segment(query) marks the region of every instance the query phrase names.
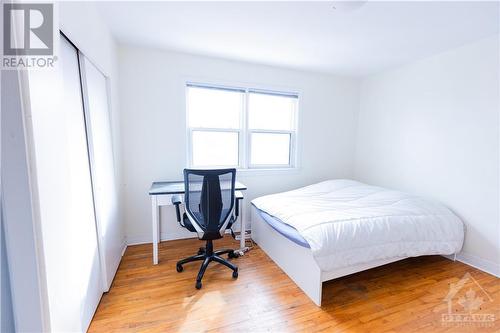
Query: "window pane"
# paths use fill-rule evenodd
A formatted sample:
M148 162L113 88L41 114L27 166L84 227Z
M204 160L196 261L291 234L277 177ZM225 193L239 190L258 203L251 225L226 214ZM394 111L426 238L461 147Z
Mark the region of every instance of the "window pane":
M297 98L282 96L270 95L258 93L250 93L249 96L248 106L249 118L249 128L252 129L287 130L294 130L294 116L295 106L297 102Z
M241 92L216 89L193 87L187 87L187 101L189 120L189 127L219 128L225 128L238 129L240 126L240 116L243 106L243 98L244 94Z
M238 146L239 134L236 132L226 132L192 131L193 166L238 166Z
M251 133L251 165L290 165L290 134L264 133Z

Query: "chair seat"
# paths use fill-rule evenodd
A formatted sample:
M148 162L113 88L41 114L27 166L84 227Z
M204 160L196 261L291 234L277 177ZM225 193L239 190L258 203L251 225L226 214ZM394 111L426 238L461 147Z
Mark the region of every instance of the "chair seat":
M186 213L184 213L183 216L183 223L186 229L187 229L192 232L196 232L196 230ZM196 219L202 221L203 219L202 214L199 212L195 212L194 214ZM231 227L234 222L234 216L232 216L231 215L230 220L226 228L227 229L231 228ZM223 215L227 213L227 210L223 210L222 215L223 213Z

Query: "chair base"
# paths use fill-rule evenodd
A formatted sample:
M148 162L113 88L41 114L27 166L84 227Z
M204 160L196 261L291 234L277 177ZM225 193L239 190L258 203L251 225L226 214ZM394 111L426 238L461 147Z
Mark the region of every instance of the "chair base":
M226 249L215 251L213 251L213 245L212 240L207 240L206 247L204 248L200 248L197 255L191 256L181 260L177 262L176 266L177 272L182 272L184 264L195 261L203 261L196 279L195 287L199 290L202 286L201 282L205 272L210 262L214 261L219 263L233 270L232 278L238 278L238 267L221 257L219 256L227 253L229 258L236 258L237 254L231 249Z

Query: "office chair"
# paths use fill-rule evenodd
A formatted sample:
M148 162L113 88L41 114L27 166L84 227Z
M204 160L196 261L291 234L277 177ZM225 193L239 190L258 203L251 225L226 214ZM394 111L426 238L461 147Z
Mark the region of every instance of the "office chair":
M238 278L238 267L219 256L227 253L229 258L234 258L238 255L231 249L213 251L213 240L219 239L223 237L226 229L230 229L234 221L233 211L235 204L235 187L236 169L201 170L184 169L185 199L185 212L181 220L179 206L182 199L178 196L173 196L172 201L176 208L177 219L181 226L198 234L198 239L206 241L206 246L199 249L198 254L178 261L175 268L182 273L184 264L195 261L203 261L198 274L195 287L199 290L202 286L202 278L210 262L215 261L231 269L233 278Z

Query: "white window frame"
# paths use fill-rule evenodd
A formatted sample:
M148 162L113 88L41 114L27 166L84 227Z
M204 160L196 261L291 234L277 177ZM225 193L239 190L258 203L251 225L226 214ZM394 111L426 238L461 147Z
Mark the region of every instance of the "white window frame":
M223 85L186 81L184 85L186 102L185 106L186 114L187 145L187 165L191 168L236 168L240 171L257 170L294 170L298 168L297 162L298 150L297 140L299 103L300 97L299 93L293 92L288 92L237 86ZM210 88L239 91L243 92L242 105L240 112L240 125L238 129L220 128L189 127L189 98L188 93L189 87ZM251 129L248 126L248 102L250 93L257 93L296 97L295 107L293 111L293 130L287 130ZM203 166L193 165L193 132L197 131L206 132L225 132L238 133L238 165L228 166ZM285 134L290 135L289 158L289 164L268 164L264 165L260 164L256 165L251 163L251 137L252 133L266 133Z

